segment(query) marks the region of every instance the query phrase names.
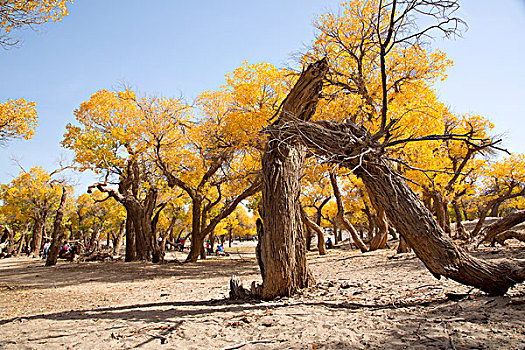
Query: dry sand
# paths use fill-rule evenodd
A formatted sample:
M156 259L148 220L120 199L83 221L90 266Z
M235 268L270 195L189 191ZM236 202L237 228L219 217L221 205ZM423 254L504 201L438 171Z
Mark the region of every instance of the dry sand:
M268 302L233 303L228 300L228 280L234 274L249 282L260 278L253 254L233 254L228 257L212 258L193 264L165 264L109 262L72 264L62 261L55 267L43 267L43 261L26 258L0 259L0 349L123 349L129 348L154 349L219 349L223 348L260 349L525 349L525 285L516 286L504 297L489 297L480 292L448 280L435 280L412 253L394 257L394 251L386 250L363 254L355 251L331 250L325 257L309 253L309 264L319 285L294 297ZM506 248L485 248L477 254L491 259L506 256L525 258L525 244L515 244Z

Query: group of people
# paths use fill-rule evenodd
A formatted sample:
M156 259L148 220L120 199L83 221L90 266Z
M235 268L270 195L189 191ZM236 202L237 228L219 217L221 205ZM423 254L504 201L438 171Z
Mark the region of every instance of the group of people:
M224 251L223 243L219 243L215 252L215 255L219 256L220 255L226 255L224 256L230 255ZM213 245L211 244L211 240L207 240L206 243L206 251L207 255L210 255L214 253L213 250Z
M69 242L65 241L59 246L58 256L59 258L63 258L65 259L69 257L73 252L75 247L70 244ZM50 240L46 240L43 246L43 251L42 258L46 260L50 252L51 244Z

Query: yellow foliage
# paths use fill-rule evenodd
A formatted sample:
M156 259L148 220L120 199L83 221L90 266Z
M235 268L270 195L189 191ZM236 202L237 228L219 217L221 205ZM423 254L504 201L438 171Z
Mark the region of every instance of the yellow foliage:
M67 7L73 0L7 0L0 2L0 45L5 46L16 44L16 40L10 38L11 31L42 24L49 21L58 21L68 14Z
M21 98L14 100L8 100L4 103L0 103L0 142L5 142L11 139L21 138L26 139L32 138L37 122L37 117L36 104L33 102L28 102Z

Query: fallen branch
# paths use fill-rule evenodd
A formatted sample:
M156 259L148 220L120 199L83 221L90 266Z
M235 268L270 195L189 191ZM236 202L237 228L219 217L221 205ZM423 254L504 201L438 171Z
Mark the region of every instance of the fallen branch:
M222 348L222 350L229 350L238 349L245 346L250 344L265 343L278 342L282 342L282 340L274 339L262 339L260 340L256 340L248 341L241 343L233 345L233 346Z

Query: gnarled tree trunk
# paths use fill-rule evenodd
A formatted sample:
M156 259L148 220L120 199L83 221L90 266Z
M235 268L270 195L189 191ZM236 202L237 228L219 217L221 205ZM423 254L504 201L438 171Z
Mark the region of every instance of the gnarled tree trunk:
M403 235L416 254L436 277L444 276L464 284L474 286L492 295L503 295L512 285L525 280L525 262L505 260L499 261L485 261L472 257L455 244L436 222L431 214L404 180L385 162L379 159L375 159L364 163L356 172L379 203L387 212L391 222Z
M264 267L263 276L263 283L258 292L259 296L264 299L270 299L280 296L287 296L292 294L297 290L308 286L314 281L307 266L305 240L301 216L299 197L305 157L305 148L300 145L283 145L279 133L269 132L268 140L262 160L263 183L262 192L262 210L261 214L264 233L261 237L260 242L261 262ZM309 66L301 75L283 103L281 113L273 125L282 125L296 119L301 120L309 120L314 113L322 86L324 77L328 70L327 61L323 60Z
M367 130L348 121L337 123L325 121L309 122L294 121L293 125L281 125L277 127L280 134L289 138L291 142L301 142L316 153L353 170L363 182L369 192L386 212L388 218L397 231L401 232L416 254L435 277L445 276L460 283L473 286L493 295L502 295L512 286L525 280L525 260L483 260L475 258L459 247L443 230L437 223L433 216L403 179L386 160L382 159L383 153L381 145L375 142Z

